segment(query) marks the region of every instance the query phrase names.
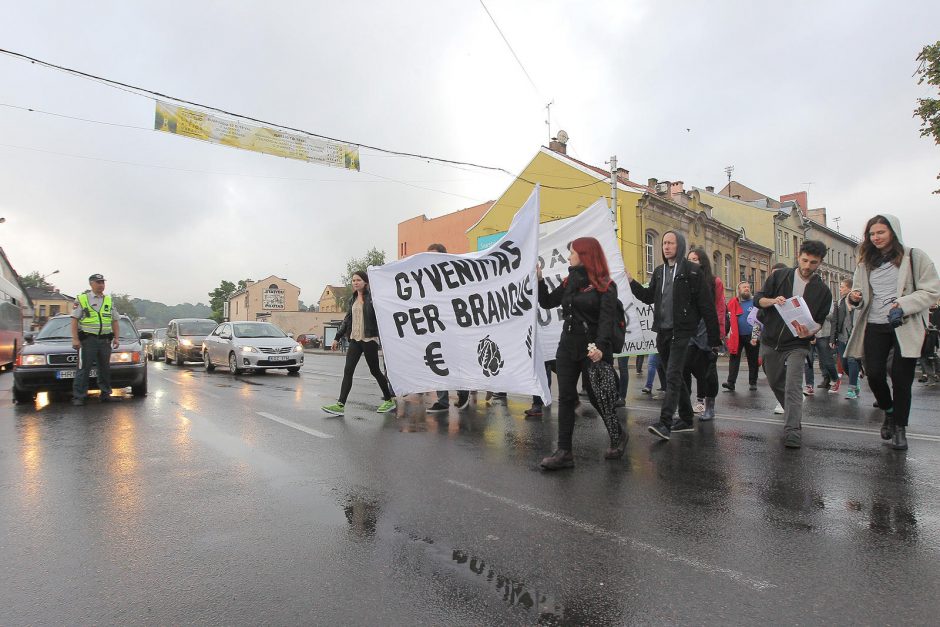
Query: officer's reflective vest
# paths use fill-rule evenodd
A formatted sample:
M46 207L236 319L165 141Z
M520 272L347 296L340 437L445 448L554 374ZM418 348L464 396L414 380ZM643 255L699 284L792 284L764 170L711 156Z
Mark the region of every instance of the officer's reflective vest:
M78 298L82 311L82 317L79 321L80 330L86 333L97 335L108 334L112 332L112 301L111 296L105 295L100 311L97 311L90 306L88 295L87 293L81 293Z

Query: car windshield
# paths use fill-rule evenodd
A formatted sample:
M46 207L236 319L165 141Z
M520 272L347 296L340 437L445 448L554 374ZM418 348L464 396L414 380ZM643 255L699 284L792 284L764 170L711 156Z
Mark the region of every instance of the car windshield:
M273 324L267 323L254 324L248 323L239 324L233 324L235 336L241 338L281 338L286 337L285 333Z
M36 340L71 340L71 317L63 317L61 318L54 318L48 322L46 324L35 337ZM119 336L121 340L135 341L138 339L137 332L127 318L119 318L119 324L120 334Z
M163 328L154 331L154 339L157 340L161 340L165 338L167 329Z
M214 321L208 320L200 320L196 321L191 321L181 322L179 325L179 329L180 335L187 336L204 336L210 334L218 325Z

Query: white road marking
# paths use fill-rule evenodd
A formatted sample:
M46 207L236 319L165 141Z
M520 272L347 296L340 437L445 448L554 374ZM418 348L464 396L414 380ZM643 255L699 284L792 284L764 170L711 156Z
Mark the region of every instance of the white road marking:
M834 426L802 421L802 427L812 429L869 435L879 434L879 432L872 429L857 427ZM716 413L716 419L721 419L745 422L749 422L783 426L784 422L780 419L738 416ZM936 442L940 442L940 436L929 434L920 434L907 432L906 437L910 439ZM653 407L626 405L627 409L649 411L658 415L660 410L659 406Z
M334 436L305 426L266 412L256 412L261 416L284 425L308 434L323 439L332 439Z
M578 529L599 538L605 539L630 548L651 553L668 561L684 564L703 572L725 576L736 582L760 591L778 587L767 581L752 578L738 571L714 565L675 553L661 547L615 533L597 525L579 520L565 515L545 510L451 479L445 479L445 482L492 499L530 514L537 515Z

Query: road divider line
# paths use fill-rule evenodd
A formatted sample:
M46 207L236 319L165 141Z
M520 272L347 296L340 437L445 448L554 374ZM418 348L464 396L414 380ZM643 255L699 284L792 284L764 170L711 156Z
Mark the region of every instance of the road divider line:
M880 433L872 429L857 427L835 426L803 421L801 426L804 428L871 435ZM785 422L781 419L750 417L732 415L716 413L716 419L720 419L782 426ZM920 434L907 432L906 437L910 439L935 442L940 442L940 436L929 434ZM626 409L637 410L645 410L658 415L660 408L631 405L627 405Z
M305 426L266 412L257 412L257 414L263 417L294 429L322 439L332 439L334 436Z
M565 515L549 511L524 503L451 479L444 479L445 482L486 497L525 512L573 527L592 535L633 549L651 553L665 560L686 565L702 572L725 576L738 583L760 591L778 587L767 581L752 578L739 571L714 565L692 558L684 556L658 546L615 533L597 525L579 520Z

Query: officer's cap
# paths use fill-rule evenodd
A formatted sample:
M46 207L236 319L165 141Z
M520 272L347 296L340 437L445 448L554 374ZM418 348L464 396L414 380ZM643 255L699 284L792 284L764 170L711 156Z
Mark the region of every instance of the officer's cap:
M93 274L88 277L89 282L98 281L104 281L105 279L102 274Z

